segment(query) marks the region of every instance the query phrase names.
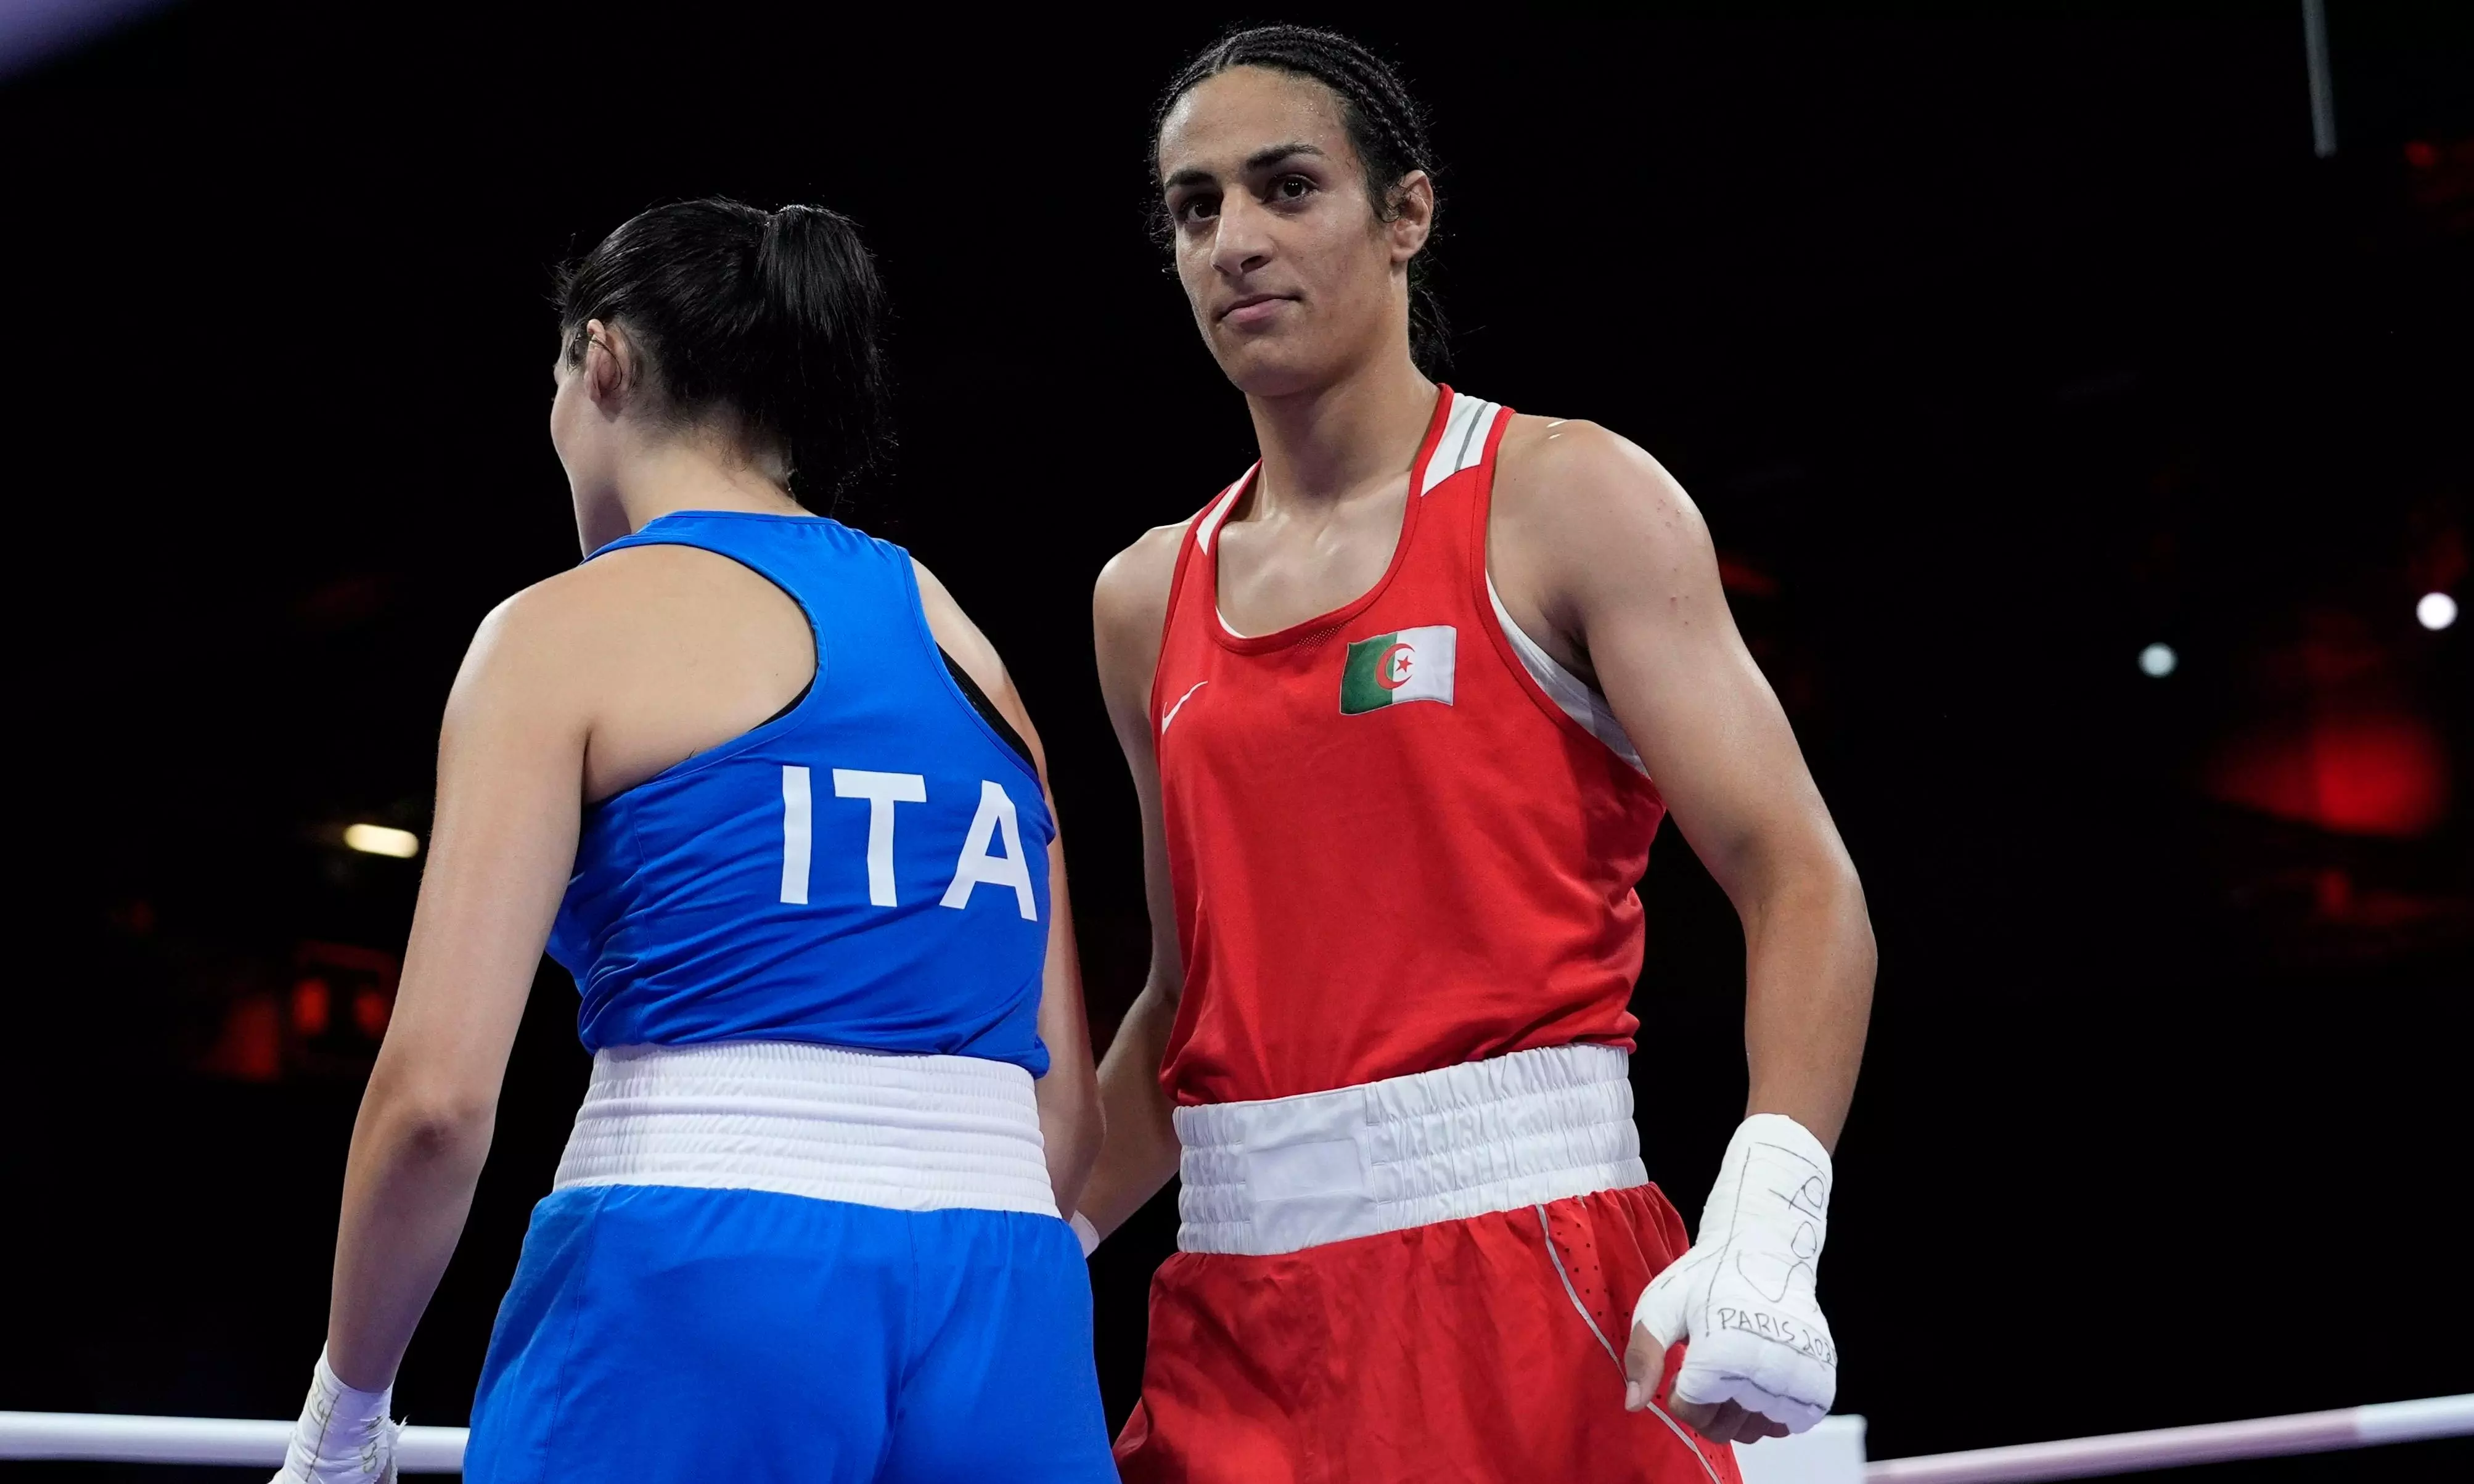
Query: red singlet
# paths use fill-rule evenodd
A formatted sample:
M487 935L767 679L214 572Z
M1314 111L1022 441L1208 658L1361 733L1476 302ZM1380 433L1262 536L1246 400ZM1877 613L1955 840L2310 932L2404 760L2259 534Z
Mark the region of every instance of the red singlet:
M1443 389L1411 472L1410 494L1391 567L1370 592L1343 608L1265 637L1235 636L1219 616L1213 535L1253 477L1242 477L1192 522L1177 561L1151 702L1185 985L1161 1072L1164 1087L1182 1105L1299 1095L1576 1040L1632 1046L1627 1002L1642 959L1642 911L1635 890L1664 807L1652 782L1554 701L1523 665L1494 608L1484 563L1492 481L1510 410Z

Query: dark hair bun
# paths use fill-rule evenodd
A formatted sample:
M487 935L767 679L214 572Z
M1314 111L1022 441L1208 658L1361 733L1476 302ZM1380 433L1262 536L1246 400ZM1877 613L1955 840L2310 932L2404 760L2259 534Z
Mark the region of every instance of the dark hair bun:
M826 509L880 462L892 444L882 338L888 310L873 260L849 219L822 207L793 205L769 213L736 201L715 198L655 207L628 220L559 275L557 301L565 355L581 359L584 323L594 318L622 324L642 353L665 417L680 425L723 422L753 447L781 451L789 466L791 493L810 508Z

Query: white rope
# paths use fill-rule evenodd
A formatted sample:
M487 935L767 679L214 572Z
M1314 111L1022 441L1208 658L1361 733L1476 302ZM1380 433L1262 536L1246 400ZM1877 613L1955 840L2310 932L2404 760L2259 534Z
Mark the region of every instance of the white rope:
M2095 1476L2236 1459L2315 1452L2443 1437L2474 1435L2474 1394L2318 1412L1881 1461L1866 1466L1866 1484L2030 1484L2034 1481Z
M2474 1434L2474 1394L2304 1414L1873 1462L1862 1471L1866 1484L2026 1484L2227 1460L2330 1450ZM281 1464L291 1422L0 1411L0 1458L274 1467ZM406 1426L396 1457L405 1473L460 1472L468 1433L462 1427Z
M174 1464L280 1467L295 1423L279 1421L0 1411L0 1459L40 1459ZM407 1426L402 1431L396 1455L400 1471L408 1473L460 1473L468 1432L461 1427Z

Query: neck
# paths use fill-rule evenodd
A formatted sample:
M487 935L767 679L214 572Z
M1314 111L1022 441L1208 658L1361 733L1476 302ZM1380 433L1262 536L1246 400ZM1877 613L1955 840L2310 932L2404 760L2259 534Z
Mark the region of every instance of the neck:
M783 484L760 465L730 457L699 438L674 438L642 447L624 459L608 486L591 500L577 499L579 531L586 552L632 532L664 516L685 510L730 511L786 515L807 514Z
M1251 498L1256 510L1330 506L1387 482L1406 472L1431 419L1439 390L1410 360L1405 346L1386 346L1386 353L1327 385L1276 397L1248 396L1263 467Z

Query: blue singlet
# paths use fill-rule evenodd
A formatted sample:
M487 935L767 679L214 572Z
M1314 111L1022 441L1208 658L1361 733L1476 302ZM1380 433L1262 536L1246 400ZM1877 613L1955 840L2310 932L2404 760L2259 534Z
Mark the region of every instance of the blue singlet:
M691 512L664 517L594 554L650 545L687 545L727 555L771 580L803 607L815 637L816 673L808 693L787 713L589 810L571 881L548 946L581 989L579 1030L585 1047L768 1039L1007 1060L1042 1075L1048 1057L1034 1031L1048 927L1048 846L1055 832L1036 777L956 687L925 620L909 554L827 519Z
M1049 1065L1035 1030L1050 921L1048 849L1055 832L1035 774L954 684L926 622L908 553L824 519L692 512L666 517L594 553L659 543L696 547L730 557L772 581L806 611L816 642L814 681L788 712L589 809L550 950L579 983L581 1040L596 1054L595 1087L643 1123L600 1134L591 1095L555 1191L538 1204L481 1375L464 1472L469 1484L677 1484L722 1479L897 1484L1002 1479L1029 1484L1096 1484L1114 1479L1092 1359L1090 1292L1079 1244L1054 1211L1029 1083ZM857 1066L840 1096L801 1104L774 1081L698 1096L637 1095L628 1080L668 1066L817 1064ZM1015 1192L1000 1200L921 1198L939 1181ZM861 1095L879 1072L910 1080L862 1108ZM994 1133L974 1133L975 1107L1015 1109ZM626 1166L614 1176L579 1175L594 1158ZM846 1180L818 1195L798 1180Z

